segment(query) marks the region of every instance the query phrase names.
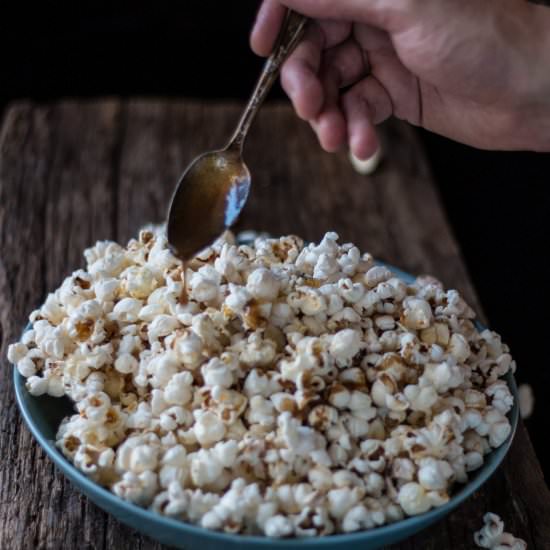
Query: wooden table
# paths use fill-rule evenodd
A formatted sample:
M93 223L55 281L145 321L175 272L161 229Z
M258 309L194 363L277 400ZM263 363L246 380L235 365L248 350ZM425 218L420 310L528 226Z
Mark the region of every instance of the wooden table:
M162 220L173 186L185 165L198 152L222 145L241 108L234 104L164 101L127 101L107 100L87 103L68 101L51 105L16 104L5 113L0 138L0 329L2 367L0 371L0 549L161 549L160 545L117 522L78 493L58 472L32 438L16 408L10 368L5 359L7 344L17 339L30 311L41 303L47 292L57 287L64 276L83 264L82 250L99 239L128 240L144 223ZM286 105L273 105L262 110L245 153L255 181L251 197L239 227L270 231L274 234L295 233L313 241L331 229L381 258L414 273L431 272L448 286L458 288L479 312L478 302L429 173L425 158L412 130L401 124L388 124L382 132L388 158L374 176L364 177L353 171L345 153L330 156L319 149L309 128L297 119ZM506 463L484 488L441 523L392 549L473 549L473 532L481 526L483 514L490 510L502 516L508 530L527 541L530 549L550 549L550 496L525 428L521 423Z

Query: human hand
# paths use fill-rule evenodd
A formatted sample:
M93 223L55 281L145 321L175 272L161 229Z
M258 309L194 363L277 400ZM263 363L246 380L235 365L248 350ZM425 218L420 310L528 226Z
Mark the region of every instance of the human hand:
M314 18L304 38L282 68L282 84L298 115L310 123L325 151L334 152L347 142L352 152L359 158L368 158L378 148L374 126L392 115L450 138L480 148L550 150L550 9L517 0L264 0L251 35L253 51L264 56L269 54L287 7Z

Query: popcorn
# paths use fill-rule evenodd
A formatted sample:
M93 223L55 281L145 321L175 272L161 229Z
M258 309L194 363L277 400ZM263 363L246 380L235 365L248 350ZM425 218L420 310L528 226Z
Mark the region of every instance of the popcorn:
M441 460L437 460L431 457L426 457L419 461L418 479L423 488L427 490L445 490L448 485L448 480L453 476L453 470L447 462Z
M12 344L8 346L7 356L9 363L16 364L25 359L29 351L28 347L24 343L18 342L19 343ZM32 376L33 373L29 375L21 374L26 377ZM33 366L34 369L34 363Z
M160 303L154 303L143 306L140 310L138 316L139 320L144 321L149 323L153 321L157 316L162 314L166 312L166 306Z
M273 301L278 295L280 284L276 276L269 270L265 268L258 268L250 273L247 280L246 289L251 295L253 297L260 301Z
M205 384L209 386L216 386L216 385L228 388L234 383L234 377L231 369L227 364L217 357L214 357L205 365L201 369L201 371Z
M336 519L340 519L344 517L349 509L353 507L357 503L361 496L360 491L348 488L339 488L330 490L327 495L328 503L328 509L330 516Z
M477 546L481 548L500 550L510 549L513 550L526 550L527 546L526 542L521 539L515 537L509 533L504 532L504 523L498 515L492 513L488 513L483 516L484 525L481 530L474 533L474 540Z
M134 356L129 353L123 353L116 358L114 366L117 371L123 374L129 374L137 372L139 364L137 360Z
M355 303L359 301L362 297L365 291L364 286L360 283L354 283L350 278L339 279L337 286L340 296L348 303Z
M144 506L148 505L153 499L158 486L157 475L150 471L146 471L140 474L136 474L129 471L123 474L122 479L113 485L112 490L118 496L133 503Z
M417 467L413 461L407 458L397 458L393 461L392 470L392 476L398 480L411 481L415 478L417 471Z
M350 152L349 155L350 160L353 167L359 174L364 175L371 175L376 171L382 160L383 156L382 150L379 146L372 156L366 159L360 159Z
M463 384L464 380L464 372L460 367L451 364L447 361L444 361L438 364L434 363L426 364L423 375L419 378L419 383L421 386L432 385L438 393L444 393Z
M130 471L138 474L147 471L151 471L155 470L158 462L157 455L158 457L158 450L153 447L146 445L138 445L133 451L131 455L129 467Z
M207 411L196 411L195 416L195 422L193 426L193 430L196 438L199 443L207 446L221 440L225 433L225 427L221 419L214 413Z
M322 313L326 310L326 302L323 296L319 293L311 289L307 289L300 292L299 296L296 303L303 314L307 316L315 316Z
M147 373L150 375L150 382L153 387L164 387L178 371L178 362L176 353L172 351L166 351L155 356L147 363L146 368Z
M25 377L28 378L32 377L37 371L35 363L28 357L24 356L23 358L18 361L12 361L17 364L17 368L20 374Z
M491 407L489 407L483 417L482 423L477 427L476 431L481 435L487 435L490 445L495 448L498 447L504 443L510 434L511 430L511 426L507 419L499 409Z
M118 279L114 278L103 278L105 279L100 279L94 282L92 288L97 300L102 303L107 302L112 302L115 300L120 288L120 283Z
M466 361L466 360L470 354L470 349L466 339L462 334L458 333L454 333L451 337L449 342L449 346L448 350L458 363L462 363Z
M160 338L167 336L173 332L179 325L179 321L175 317L165 314L161 314L156 316L150 324L148 330L148 338L151 343Z
M191 479L194 485L201 488L203 487L207 487L219 481L219 479L223 471L223 465L217 460L206 449L201 449L196 453L192 453L189 455Z
M325 445L325 440L323 436L315 430L306 426L301 426L298 421L291 417L291 413L287 411L283 411L279 417L278 424L281 438L284 442L287 448L296 455L306 457L314 451L324 449Z
M198 271L194 272L189 282L190 290L190 294L192 298L199 302L210 302L216 299L218 296L221 277L220 273L212 266L207 265L200 268Z
M110 469L114 458L114 453L112 449L108 448L103 450L92 446L85 445L81 445L72 458L76 466L93 479L100 482L103 471Z
M377 376L377 378L372 387L371 392L372 399L377 406L381 407L386 407L388 398L397 391L398 387L396 380L391 374L384 372Z
M277 381L272 377L268 376L266 373L254 368L252 368L246 377L243 388L246 395L250 397L254 395L260 395L264 397L272 396L281 388Z
M163 430L168 432L183 427L189 427L193 421L193 416L191 412L179 406L173 406L164 410L159 417L159 425Z
M55 444L78 469L122 498L162 514L224 532L286 537L308 537L368 529L423 512L447 502L455 487L482 465L488 452L504 442L512 430L507 416L514 402L503 376L516 367L507 347L493 331L476 332L472 312L458 293L427 277L408 285L350 243L340 245L336 233L327 233L319 244L304 245L298 237L256 238L253 246L235 244L229 232L186 265L187 297L184 293L182 263L169 252L165 235L157 228L146 229L125 247L102 241L86 251L87 269L74 272L30 317L32 328L8 348L8 359L18 368L31 395L69 396L78 412L61 422ZM495 547L514 547L514 537L501 533Z
M265 534L269 537L277 538L281 538L289 536L293 533L294 529L290 520L290 519L280 514L278 514L270 518L265 522L264 529Z
M131 429L148 429L150 426L152 418L152 414L150 405L145 402L140 402L136 410L129 415L127 421L127 427Z
M139 313L143 305L141 301L137 299L128 297L121 300L116 304L111 315L112 319L118 322L135 323L139 318Z
M161 462L161 466L159 472L159 480L161 487L168 488L173 481L180 484L186 483L189 472L189 468L186 451L184 446L176 444L170 447L169 447L162 457Z
M521 384L518 389L519 401L520 413L522 418L525 419L529 418L533 412L535 401L534 393L531 385L527 384Z
M330 345L330 353L335 359L338 365L342 366L347 364L358 352L361 346L361 338L357 330L349 329L345 329L336 333L332 338Z
M26 387L30 394L34 396L39 396L48 393L49 382L47 378L43 377L35 376L31 376L27 378Z
M429 411L435 404L439 398L436 388L432 385L422 387L418 385L407 385L404 389L404 396L408 401L410 408L414 411Z
M203 350L203 341L198 334L193 331L187 331L182 336L177 338L174 344L174 348L178 358L187 368L192 369L196 368L200 364Z
M265 366L270 364L276 356L276 347L273 341L261 338L260 334L252 334L248 339L245 346L240 355L239 359L248 366Z
M411 297L407 297L403 302L404 309L403 312L403 323L407 328L415 330L428 328L431 324L433 315L431 307L429 303L422 299Z
M406 514L413 516L426 512L431 508L432 504L423 486L415 482L409 482L402 486L398 494L398 502Z
M392 273L386 267L380 266L376 266L369 269L366 273L364 279L365 285L369 288L374 288L385 281L386 281L392 277Z
M275 408L271 402L260 395L253 395L249 402L250 407L247 416L248 423L254 424L258 424L262 426L271 427L275 424Z
M491 399L491 405L505 415L512 407L514 401L508 386L505 381L499 380L494 382L487 387L485 391L486 395Z
M343 409L347 408L351 400L351 392L344 386L340 384L333 384L328 395L328 399L331 404L335 407L339 409Z
M380 315L375 318L375 323L376 327L384 331L390 331L394 329L395 325L395 321L393 317L389 315Z

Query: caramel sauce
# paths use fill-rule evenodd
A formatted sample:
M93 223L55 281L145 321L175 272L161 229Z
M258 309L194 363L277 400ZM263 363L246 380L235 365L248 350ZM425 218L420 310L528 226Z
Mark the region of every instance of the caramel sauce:
M264 338L270 339L272 341L276 344L276 348L277 352L282 352L286 344L286 339L284 334L281 329L271 324L267 326L264 332Z
M273 248L272 246L273 253L277 259L278 259L283 263L286 259L288 255L289 246L284 246L279 243L274 243Z
M283 389L283 390L287 390L293 392L294 392L296 388L294 383L290 380L279 380L279 383Z
M303 284L311 288L319 288L321 287L323 283L321 280L308 277L304 279Z
M150 231L141 231L140 235L139 236L140 239L143 244L147 244L151 242L154 236L154 234Z
M118 416L114 409L110 408L107 413L106 416L106 423L107 425L111 425L117 422L118 418Z
M92 396L89 401L90 405L93 407L98 407L102 405L102 401L96 397L94 396Z
M77 450L81 443L81 441L76 437L72 435L71 435L66 438L64 443L66 448L69 452L73 452Z
M368 459L372 461L375 461L379 459L384 456L385 452L384 448L380 445L378 448L369 455L368 454Z
M395 366L396 367L404 366L406 364L401 357L397 353L392 352L385 354L382 360L377 366L376 368L382 370L386 370Z
M76 285L85 290L87 290L91 287L91 283L90 282L79 277L76 277L75 282Z
M254 298L245 309L245 313L244 320L246 324L250 329L255 330L266 325L266 321L262 315L259 304Z
M106 340L111 340L119 336L119 328L118 324L114 321L106 321L104 325L104 329L106 336Z
M296 403L293 399L290 398L282 400L280 407L282 412L286 412L295 413L297 410L297 405Z
M311 370L306 370L302 375L302 383L304 387L309 386L310 383L312 378L312 374Z
M185 305L188 303L189 299L187 288L187 278L186 274L187 268L187 262L184 261L182 267L181 279L182 283L182 291L180 295L179 300L180 304Z
M410 450L413 453L421 453L425 451L426 451L426 449L423 445L415 443L416 444L413 444Z
M75 327L79 340L83 341L88 339L91 335L93 331L94 323L92 320L88 319L81 322L76 322Z

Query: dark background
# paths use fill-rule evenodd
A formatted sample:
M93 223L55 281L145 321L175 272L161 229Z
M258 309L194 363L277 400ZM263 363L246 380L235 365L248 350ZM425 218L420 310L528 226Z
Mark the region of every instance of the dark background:
M44 101L67 97L150 95L246 99L262 63L248 49L248 35L259 1L224 2L209 0L187 0L168 7L137 2L128 6L88 7L82 4L38 10L33 4L20 4L18 9L7 11L4 3L0 9L0 117L9 101L25 98ZM550 446L545 445L546 419L549 409L545 392L550 386L550 367L547 330L550 311L550 271L548 264L550 225L550 154L490 152L476 150L419 130L449 217L491 325L503 335L519 365L516 379L532 384L536 396L535 413L527 424L548 480L550 472ZM270 98L284 98L282 90L276 86Z

